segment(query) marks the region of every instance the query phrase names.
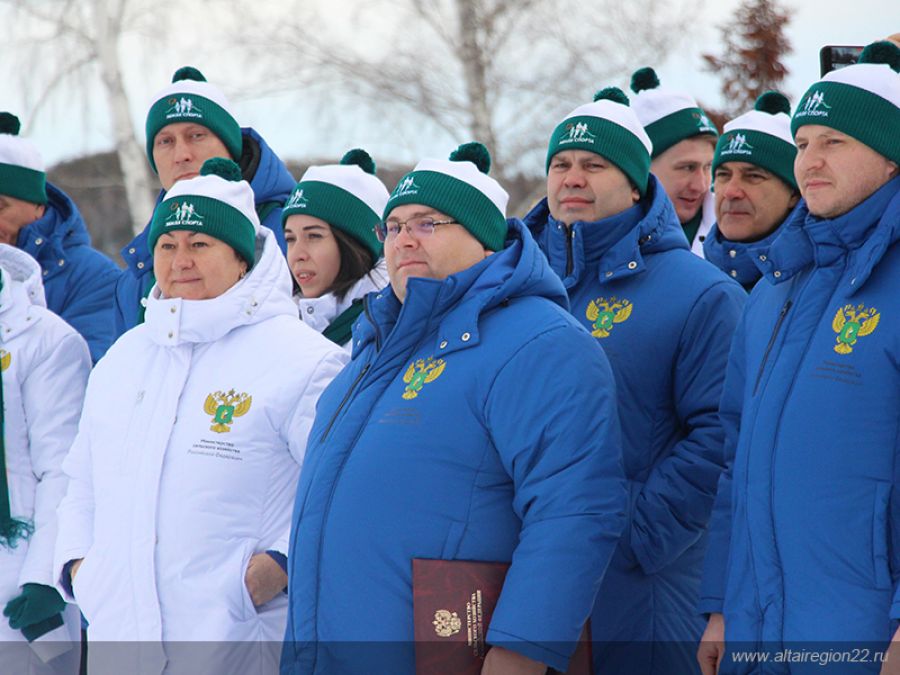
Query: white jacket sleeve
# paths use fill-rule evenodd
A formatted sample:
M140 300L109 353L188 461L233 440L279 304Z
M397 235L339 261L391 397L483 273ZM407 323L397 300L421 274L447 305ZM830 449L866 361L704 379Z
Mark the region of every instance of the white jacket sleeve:
M62 465L75 437L83 405L85 389L91 366L91 359L86 343L80 335L73 332L51 346L49 353L41 354L35 359L35 364L22 383L22 400L26 418L32 469L36 479L34 517L34 531L30 538L27 553L19 575L19 586L28 583L54 585L53 568L54 545L57 533L56 509L66 490L66 479Z

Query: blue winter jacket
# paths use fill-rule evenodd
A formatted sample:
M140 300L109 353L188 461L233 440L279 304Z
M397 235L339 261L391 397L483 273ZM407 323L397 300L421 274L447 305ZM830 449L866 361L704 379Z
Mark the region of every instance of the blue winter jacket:
M745 297L743 289L713 266L690 252L673 207L657 179L651 176L647 197L627 211L595 223L575 222L569 231L551 217L545 199L525 219L567 289L573 316L593 334L608 356L616 378L626 474L630 491L629 521L599 593L592 618L595 670L605 673L689 673L697 670L695 648L704 626L696 610L708 522L722 465L722 432L717 412L728 349Z
M725 613L727 649L777 652L796 647L878 651L886 646L900 618L900 300L900 177L895 178L848 213L829 221L811 216L802 200L769 249L757 250L757 258L766 278L752 292L731 351L721 409L726 435L727 470L723 473L712 524L700 610ZM765 665L727 664L723 672L794 673L804 666L772 662ZM871 659L851 672L878 672L881 664Z
M714 224L703 243L704 258L730 276L749 292L762 277L762 273L756 264L754 250L762 248L768 248L781 231L777 228L764 238L753 242L738 242L725 239L719 230L718 225Z
M250 128L242 128L246 156L248 147L253 148L252 159L248 169L244 171L246 180L248 173L252 176L249 182L254 194L257 213L260 217L262 224L274 232L280 248L284 251L286 246L281 221L282 207L296 183L284 164L256 131ZM115 338L139 323L141 302L152 283L152 253L146 244L150 224L149 220L143 231L121 250L121 255L126 264L126 269L115 289ZM163 199L165 192L161 191L157 199L157 204Z
M410 278L402 306L389 288L366 297L365 311L354 331L354 358L320 398L295 504L289 557L290 611L281 667L282 674L410 674L414 673L412 562L414 558L512 562L486 638L564 671L624 524L626 498L612 373L601 349L568 315L564 290L521 223L514 220L506 248L444 281Z
M41 266L47 307L75 328L87 342L94 364L104 355L114 339L113 322L113 307L116 284L122 273L113 261L92 247L90 235L77 206L66 194L52 184L47 183L48 202L43 216L19 231L16 246L34 257Z

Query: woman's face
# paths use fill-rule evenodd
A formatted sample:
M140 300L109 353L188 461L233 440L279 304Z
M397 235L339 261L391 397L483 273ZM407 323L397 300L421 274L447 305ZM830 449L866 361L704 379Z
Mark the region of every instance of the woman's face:
M154 273L163 295L168 298L181 298L189 300L209 299L221 295L235 284L247 270L247 263L239 257L231 246L218 239L202 233L183 230L175 230L162 234L157 241L153 252L154 260Z
M341 262L338 244L330 226L323 220L308 215L291 215L285 222L285 237L287 245L287 260L292 273L300 288L303 296L307 298L317 298L328 292L338 275Z

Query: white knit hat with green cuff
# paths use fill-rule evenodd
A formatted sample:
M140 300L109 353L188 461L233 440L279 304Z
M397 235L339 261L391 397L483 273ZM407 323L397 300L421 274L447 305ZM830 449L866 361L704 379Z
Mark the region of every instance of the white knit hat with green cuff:
M199 176L178 182L170 189L155 210L148 235L148 247L153 251L158 239L163 233L175 230L186 230L206 234L228 244L252 267L255 261L255 240L260 228L260 223L255 209L254 194L248 183L242 179L240 169L233 161L222 158L211 158L204 162Z
M830 127L848 135L866 145L890 161L900 164L900 48L890 42L882 41L868 45L860 56L858 63L828 73L819 81L811 86L801 99L792 119L791 128L793 135L802 125L820 125Z
M308 215L322 220L352 237L369 250L376 260L382 255L382 245L375 236L374 228L379 221L389 198L388 192L381 180L376 177L376 166L369 154L359 148L347 152L338 165L310 166L295 187L282 212L282 225L292 215Z
M551 136L546 161L546 168L548 172L553 156L560 152L568 150L585 150L600 155L617 166L637 188L642 196L647 188L653 144L631 107L627 96L617 87L608 87L596 93L594 102L580 106L568 114L555 128Z
M733 161L750 163L772 172L793 189L797 188L793 167L797 151L791 132L790 104L785 96L777 92L770 91L761 95L756 101L754 109L725 124L724 131L717 144L712 165L713 175L720 164Z
M172 83L157 93L147 113L146 126L146 150L151 167L157 171L153 157L154 140L159 131L168 124L179 123L192 123L202 125L214 133L222 142L229 152L233 160L238 161L242 153L243 140L240 127L231 110L230 104L220 89L206 81L201 72L192 67L182 67L173 76Z
M498 251L504 247L508 229L505 213L508 202L508 193L489 174L491 159L487 148L480 143L467 143L459 146L450 156L449 160L427 159L420 161L412 171L402 178L390 196L384 211L385 220L396 207L406 204L419 204L431 207L452 217L489 250Z
M635 95L632 105L637 116L653 143L653 155L654 159L680 141L700 135L718 136L718 131L694 98L689 93L660 86L660 82L653 68L645 67L634 72L631 81L631 88Z
M18 118L10 113L4 111L0 116L0 194L36 204L46 204L48 200L46 190L46 176L44 164L40 154L32 143L18 135L21 126Z

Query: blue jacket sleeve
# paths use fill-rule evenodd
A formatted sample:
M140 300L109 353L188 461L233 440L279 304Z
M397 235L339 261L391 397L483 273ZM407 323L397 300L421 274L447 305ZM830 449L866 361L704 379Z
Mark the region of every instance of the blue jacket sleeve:
M700 613L707 614L723 611L731 533L733 464L738 441L746 378L744 352L744 320L743 317L737 329L731 347L720 406L719 414L724 436L723 454L724 468L719 480L717 493L709 526L709 542L704 564L698 609Z
M284 235L284 229L282 225L282 213L283 209L280 205L271 209L261 224L273 231L279 247L284 254L286 251L286 243Z
M522 522L519 540L487 636L487 640L564 671L595 600L595 596L625 523L626 497L613 373L602 350L587 333L568 325L562 329L551 329L519 350L502 369L492 385L485 409L485 418L492 441L514 485L513 509Z
M728 282L713 285L699 297L690 312L681 336L674 366L673 393L678 419L686 434L652 470L642 488L633 497L629 546L645 573L652 574L664 569L698 541L707 528L723 463L722 448L723 437L718 411L729 347L746 298L745 292L736 284Z

